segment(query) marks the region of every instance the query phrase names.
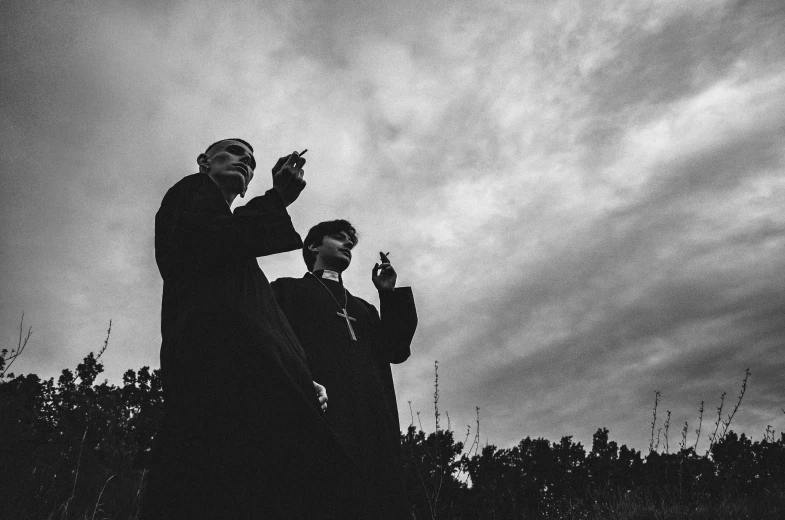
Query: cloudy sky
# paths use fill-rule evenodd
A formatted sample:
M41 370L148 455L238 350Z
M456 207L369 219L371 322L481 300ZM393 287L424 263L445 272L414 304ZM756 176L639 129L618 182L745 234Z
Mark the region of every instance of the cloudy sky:
M153 256L153 218L164 192L181 177L196 171L195 157L213 140L240 135L253 143L260 166L248 195L259 195L271 186L268 170L279 156L307 147L306 190L289 211L302 234L319 219L348 218L363 235L346 282L352 292L376 303L369 273L379 250L390 251L401 285L413 286L421 320L410 360L394 369L403 428L410 422L408 400L428 431L433 429L433 364L439 360L440 408L462 439L479 405L483 441L509 448L527 435L555 440L568 434L587 444L596 428L609 427L611 438L639 449L648 447L654 391L662 391L661 414L671 410L671 447L688 420L692 443L701 401L705 401L704 433L723 391L732 405L747 367L753 375L733 427L760 440L767 426L785 430L785 84L785 5L780 1L458 1L112 2L21 2L4 2L0 26L0 116L2 345L14 347L22 311L33 332L29 347L12 371L52 377L102 346L110 318L113 322L110 346L103 358L109 380L117 383L125 369L158 365L161 282ZM268 277L301 276L305 269L295 252L259 260Z

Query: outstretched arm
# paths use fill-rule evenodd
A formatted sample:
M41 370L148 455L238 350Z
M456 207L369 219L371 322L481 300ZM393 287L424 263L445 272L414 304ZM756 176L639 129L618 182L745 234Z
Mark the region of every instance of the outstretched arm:
M232 260L258 257L298 249L303 244L292 225L283 200L277 190L272 189L260 197L255 198L232 214L215 185L208 179L199 178L198 174L173 187L167 194L156 216L156 257L163 274L176 273L186 265L195 268L212 269Z
M372 270L372 280L379 292L382 335L386 357L390 363L401 363L410 357L410 346L417 324L417 316L411 288L405 287L396 289L397 273L391 264L387 253L379 252L381 263L376 263Z

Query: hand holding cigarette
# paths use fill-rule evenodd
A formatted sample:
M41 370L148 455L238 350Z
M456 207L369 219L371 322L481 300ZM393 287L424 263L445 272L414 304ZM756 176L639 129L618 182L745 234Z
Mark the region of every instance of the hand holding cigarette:
M305 187L304 172L303 167L306 161L301 155L305 153L307 149L300 153L294 152L292 154L279 158L272 170L273 186L280 194L286 206L288 206L297 199L302 191Z

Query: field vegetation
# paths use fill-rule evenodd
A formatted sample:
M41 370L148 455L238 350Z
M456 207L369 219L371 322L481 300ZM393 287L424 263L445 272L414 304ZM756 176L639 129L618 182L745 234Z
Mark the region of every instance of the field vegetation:
M716 421L705 420L701 404L700 426L691 432L685 423L677 447L669 445L670 413L659 412L659 393L655 394L650 443L647 454L616 444L605 427L597 429L589 448L567 436L555 442L527 437L510 449L480 444L480 409L475 423L458 440L448 421L445 427L439 408L438 363L435 367L434 432L426 433L412 411L410 426L400 436L413 519L773 519L785 518L785 435L768 428L758 441L736 433L729 427L747 388L748 372L744 377L736 407L724 412L725 395L721 399ZM58 379L44 380L33 374L15 375L8 370L25 347L32 331L21 329L17 349L2 352L0 360L0 519L75 519L134 520L137 516L153 440L164 410L159 372L146 367L125 372L121 386L97 381L104 368L100 359L108 344L111 324L103 347L97 354L90 352L74 370L64 369ZM710 441L707 452L696 451L702 433Z

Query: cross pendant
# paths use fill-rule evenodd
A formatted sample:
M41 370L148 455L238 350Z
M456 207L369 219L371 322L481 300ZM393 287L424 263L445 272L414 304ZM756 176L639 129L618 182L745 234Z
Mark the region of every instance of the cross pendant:
M348 315L347 309L343 309L343 313L337 311L337 315L345 319L347 324L350 335L352 341L357 341L356 336L351 324L351 321L356 321L356 319Z

